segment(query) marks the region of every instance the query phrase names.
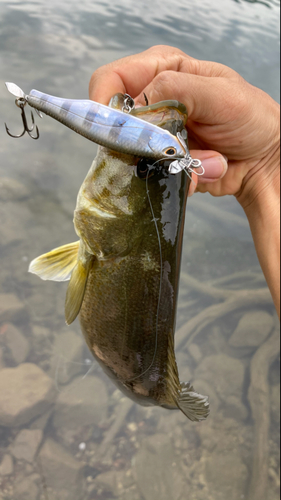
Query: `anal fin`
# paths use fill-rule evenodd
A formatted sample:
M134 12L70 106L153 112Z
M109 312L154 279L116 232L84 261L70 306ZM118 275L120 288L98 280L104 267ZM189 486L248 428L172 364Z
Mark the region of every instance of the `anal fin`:
M207 396L204 396L195 392L193 386L189 383L181 383L181 389L178 393L177 404L178 408L192 421L200 421L205 420L208 416L210 412L209 407L209 401Z

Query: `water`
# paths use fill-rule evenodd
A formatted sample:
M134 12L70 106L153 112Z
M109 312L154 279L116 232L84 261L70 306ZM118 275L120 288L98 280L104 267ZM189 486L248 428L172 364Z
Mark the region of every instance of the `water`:
M276 328L274 308L265 291L255 306L238 307L224 315L226 294L266 287L257 259L246 219L241 208L233 198L214 199L207 195L197 195L188 201L178 316L177 355L182 380L195 379L197 389L210 395L212 412L206 424L191 424L180 413L154 409L144 409L124 400L92 360L80 337L79 325L64 326L63 310L66 284L45 282L27 273L28 262L36 256L57 246L75 240L72 218L77 193L96 152L96 146L47 117L40 124L41 139L36 142L26 138L16 141L8 137L3 126L1 130L0 199L0 254L1 258L0 281L0 340L2 368L21 366L23 361L37 365L55 381L57 402L54 406L0 427L0 499L87 500L111 500L116 497L125 500L230 500L249 499L254 484L261 492L263 477L255 460L260 453L265 466L267 500L277 500L279 496L279 448L277 392L280 387L278 371L278 339L266 336ZM140 2L122 1L111 3L83 0L79 2L1 1L0 6L1 81L14 81L27 92L32 88L71 98L86 98L89 79L93 71L103 64L132 53L139 52L155 44L175 45L196 58L214 60L228 65L278 100L279 88L279 7L278 1L203 0L199 2ZM20 133L19 113L5 87L0 85L1 122L6 121L13 133ZM216 304L222 304L220 316L202 329L199 315ZM199 327L193 330L189 321L196 316ZM15 405L20 399L20 390L9 404ZM257 404L251 393L264 395ZM0 412L7 403L0 395ZM217 289L216 295L207 287L207 282ZM252 338L255 345L247 345L246 339Z

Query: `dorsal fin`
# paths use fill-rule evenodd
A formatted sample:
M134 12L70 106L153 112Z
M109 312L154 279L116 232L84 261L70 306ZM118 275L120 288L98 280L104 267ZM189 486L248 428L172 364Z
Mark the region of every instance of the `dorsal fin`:
M54 249L53 250L38 257L31 262L29 266L29 272L36 274L43 280L66 281L70 279L71 273L76 264L77 260L79 245L79 241L67 244Z

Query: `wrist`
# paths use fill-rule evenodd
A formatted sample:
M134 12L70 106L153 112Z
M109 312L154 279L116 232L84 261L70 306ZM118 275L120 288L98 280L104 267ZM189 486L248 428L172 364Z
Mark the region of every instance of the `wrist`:
M265 207L270 209L276 206L272 202L276 197L280 202L280 133L279 133L269 153L252 168L245 177L241 188L236 197L248 217L253 211L253 215L258 210L259 213L262 208L262 212L264 211Z
M237 198L246 213L250 226L258 257L274 301L278 313L279 315L280 295L280 284L279 280L280 272L280 146L278 145L272 152L271 156L267 158L265 164L253 175L248 180L248 184Z

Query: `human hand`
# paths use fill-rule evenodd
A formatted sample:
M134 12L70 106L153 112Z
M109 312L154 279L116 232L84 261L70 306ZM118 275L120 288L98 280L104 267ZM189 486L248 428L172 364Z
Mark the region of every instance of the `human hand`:
M186 105L188 112L189 145L192 157L201 159L206 174L200 178L194 177L195 183L199 182L196 191L209 192L215 196L232 194L236 196L244 208L254 200L269 182L274 182L279 172L278 156L279 140L279 105L261 90L249 84L236 72L224 65L212 62L196 60L176 48L165 46L156 46L142 53L127 57L99 68L92 76L90 84L90 99L106 104L116 92L128 93L134 98L136 103L145 104L143 92L148 98L148 102L152 103L167 99L176 99ZM228 158L228 168L225 160L222 154Z

